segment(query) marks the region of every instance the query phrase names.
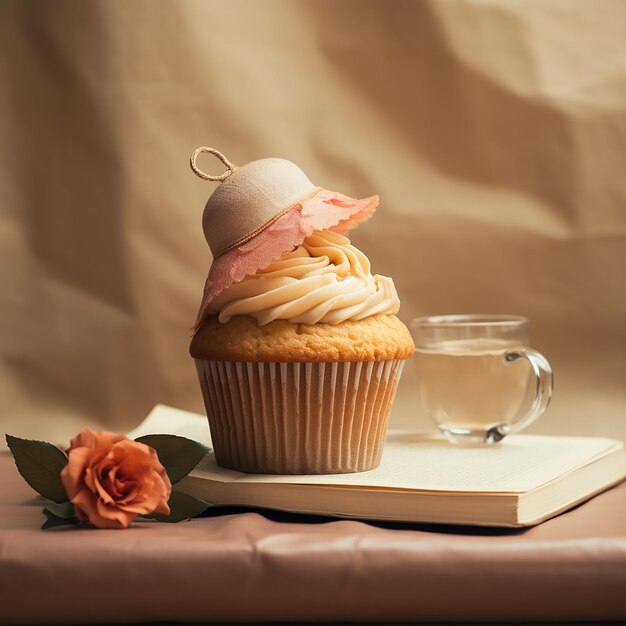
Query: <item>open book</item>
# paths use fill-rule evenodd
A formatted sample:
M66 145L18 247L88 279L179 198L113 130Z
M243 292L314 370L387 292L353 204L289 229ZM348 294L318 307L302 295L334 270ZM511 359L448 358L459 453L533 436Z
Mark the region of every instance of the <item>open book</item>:
M264 475L248 474L218 467L211 452L180 485L183 490L218 505L236 505L276 509L293 512L377 520L497 526L525 526L537 524L564 511L621 481L626 475L626 457L623 442L606 438L514 435L491 447L459 447L432 436L403 431L389 431L380 466L374 470L352 474L318 475ZM128 436L133 437L153 433L169 433L181 435L211 445L207 419L203 416L158 404L143 423Z

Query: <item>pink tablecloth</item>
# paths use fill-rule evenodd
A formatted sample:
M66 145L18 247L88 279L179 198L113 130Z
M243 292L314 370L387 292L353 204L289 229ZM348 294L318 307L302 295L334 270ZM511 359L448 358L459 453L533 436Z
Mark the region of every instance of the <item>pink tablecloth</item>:
M269 513L231 511L175 525L144 522L126 531L103 531L66 528L40 531L42 502L21 479L8 455L0 455L0 623L30 622L75 623L161 621L460 621L595 620L626 619L626 482L570 512L534 528L518 531L423 526L377 525L355 521L332 521Z

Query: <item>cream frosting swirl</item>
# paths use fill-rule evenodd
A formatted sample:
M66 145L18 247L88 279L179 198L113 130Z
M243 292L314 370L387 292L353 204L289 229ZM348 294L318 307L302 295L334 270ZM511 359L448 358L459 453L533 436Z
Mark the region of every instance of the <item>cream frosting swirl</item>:
M321 323L337 324L347 320L359 320L378 314L396 314L400 304L392 278L371 274L369 260L364 254L351 244L349 238L330 231L314 231L302 244L265 268L229 287L215 297L209 305L208 312L218 316L219 322L227 322L235 315L247 315L255 318L260 326L275 320L286 320L290 322L310 324Z

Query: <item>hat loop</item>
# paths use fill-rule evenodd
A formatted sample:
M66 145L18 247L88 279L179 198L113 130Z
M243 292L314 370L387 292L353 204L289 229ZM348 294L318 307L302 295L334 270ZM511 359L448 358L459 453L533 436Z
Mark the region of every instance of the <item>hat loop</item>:
M237 166L230 162L219 150L210 147L202 146L195 149L190 158L190 164L191 168L196 175L202 179L211 181L222 182L232 175L237 168ZM199 169L196 162L198 157L201 153L210 153L217 157L227 168L226 171L219 175L210 175Z

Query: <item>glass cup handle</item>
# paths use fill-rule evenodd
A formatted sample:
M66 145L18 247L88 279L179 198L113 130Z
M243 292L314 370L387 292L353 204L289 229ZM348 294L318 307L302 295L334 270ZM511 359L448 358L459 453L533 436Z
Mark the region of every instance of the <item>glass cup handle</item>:
M523 358L529 362L533 371L535 378L535 395L529 411L522 418L508 426L506 434L518 432L525 428L537 419L545 410L549 404L552 396L553 386L553 376L552 369L547 359L539 352L529 349L525 349L517 351L510 351L505 354L505 360L511 364Z

